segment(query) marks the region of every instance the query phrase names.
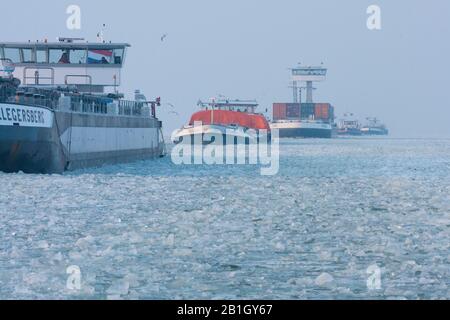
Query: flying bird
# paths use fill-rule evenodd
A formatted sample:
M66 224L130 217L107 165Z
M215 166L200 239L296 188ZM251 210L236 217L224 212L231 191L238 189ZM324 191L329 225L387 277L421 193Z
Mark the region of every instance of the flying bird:
M161 39L161 42L163 42L167 36L167 34L163 34L160 39Z
M179 113L175 111L170 111L169 114L174 114L178 116L179 116Z

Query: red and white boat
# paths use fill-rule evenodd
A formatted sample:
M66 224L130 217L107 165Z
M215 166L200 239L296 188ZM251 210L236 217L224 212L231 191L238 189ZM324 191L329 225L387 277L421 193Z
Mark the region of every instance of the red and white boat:
M176 144L183 143L200 143L207 145L217 141L217 139L221 139L221 143L226 144L248 144L251 142L261 142L264 138L266 143L270 143L271 137L271 131L269 123L264 115L256 113L256 109L258 105L257 101L231 100L226 99L220 100L211 99L213 101L205 103L201 101L197 104L203 109L192 115L189 124L174 133L171 140Z

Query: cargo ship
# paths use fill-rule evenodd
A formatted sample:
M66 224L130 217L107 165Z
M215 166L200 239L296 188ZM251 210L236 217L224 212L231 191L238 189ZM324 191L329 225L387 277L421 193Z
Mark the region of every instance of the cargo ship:
M389 135L389 131L386 126L382 123L376 118L367 118L367 124L366 124L361 127L361 131L362 135Z
M334 109L330 104L326 103L309 104L305 103L275 103L273 106L273 121L270 126L272 130L278 129L280 138L302 137L303 138L333 138L333 131Z
M278 130L281 138L293 137L310 138L333 138L335 130L333 126L334 122L334 107L327 103L313 103L313 82L318 82L326 80L327 69L323 67L299 66L292 69L293 97L294 103L273 103L273 119L271 126L271 130ZM302 103L302 90L306 89L306 102ZM299 87L300 82L305 82L307 87Z
M268 144L271 141L270 126L265 116L256 112L258 105L257 101L250 100L213 99L209 102L198 101L198 105L202 110L193 114L188 124L173 134L172 141L176 144L183 143L194 144L199 142L203 145L207 145L212 143L229 144L247 144L255 142L261 142L263 138Z
M162 124L157 118L155 109L161 99L147 101L143 95L136 91L136 99L132 101L125 100L123 95L116 90L121 85L121 73L125 60L126 50L131 45L122 43L87 43L83 39L59 38L57 42L52 43L46 42L0 43L0 171L50 174L83 168L159 157L164 154L164 145L161 132Z

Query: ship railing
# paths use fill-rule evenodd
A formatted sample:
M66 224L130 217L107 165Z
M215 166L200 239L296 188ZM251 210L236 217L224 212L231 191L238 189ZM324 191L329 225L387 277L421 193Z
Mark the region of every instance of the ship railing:
M127 116L142 116L142 109L145 103L141 102L122 100L116 100L109 98L102 97L86 96L75 95L71 96L70 103L70 110L76 112L99 114L112 114ZM116 105L117 107L116 111L112 113L110 112L112 105Z
M86 113L103 114L107 114L108 108L108 102L106 101L100 101L96 99L92 99L84 97L72 97L70 101L70 110L74 112Z
M105 96L85 95L77 93L65 93L63 99L60 104L61 109L69 110L74 112L96 114L119 114L116 112L111 112L111 106L117 103L115 99Z
M125 100L119 100L119 106L118 104L119 110L119 115L139 116L142 115L142 108L145 104L142 102L131 101Z
M111 105L117 105L116 110L113 114L125 116L145 116L142 110L147 102L142 102L123 100L116 100L111 98L105 97L88 96L77 94L64 94L62 97L60 93L55 91L33 90L16 91L15 94L5 89L0 91L0 102L30 106L44 107L55 110L63 110L75 112L97 114L111 114ZM68 100L60 100L66 98Z
M107 98L101 97L72 96L70 109L75 112L90 113L99 114L108 114L111 107L111 105L117 104L117 111L112 114L127 116L142 116L142 109L145 103L141 102L122 100L115 100Z
M21 100L19 101L15 99L9 99L5 101L0 101L0 102L12 104L28 106L33 107L44 107L50 109L57 109L57 105L58 104L53 101L48 99L38 98L34 97L32 101L30 98L28 102L27 99Z
M6 102L14 104L29 106L33 106L44 107L51 109L57 109L58 105L58 100L54 98L49 98L46 96L38 93L24 92L18 91L15 96L9 97Z
M54 85L55 73L54 68L44 67L39 67L33 66L35 67L25 67L23 71L24 86L25 85L42 85L41 80L48 81L50 82L49 85ZM40 73L41 70L45 70L50 71L50 76L41 76ZM29 76L27 72L29 71L30 70L34 71L33 75ZM29 84L28 80L33 80L33 82ZM45 85L48 85L48 83L45 83Z

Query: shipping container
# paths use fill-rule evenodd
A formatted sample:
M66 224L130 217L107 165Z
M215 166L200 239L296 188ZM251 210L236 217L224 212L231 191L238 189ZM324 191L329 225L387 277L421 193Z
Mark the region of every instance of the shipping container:
M300 119L300 104L298 103L289 103L288 105L287 103L286 117L287 119L292 120L296 120Z
M328 103L273 103L273 120L288 120L307 119L312 120L314 119L332 122L334 119L334 108Z
M333 123L334 121L334 107L332 106L330 106L330 122Z
M315 106L315 118L319 120L328 121L333 121L334 119L334 108L328 103L317 103Z
M316 103L315 108L315 118L318 119L325 120L329 120L330 116L330 104L324 103Z
M301 119L313 119L315 115L315 104L313 103L302 103L301 106Z
M285 103L274 103L273 106L273 120L277 121L278 120L285 120L287 116L287 104Z

